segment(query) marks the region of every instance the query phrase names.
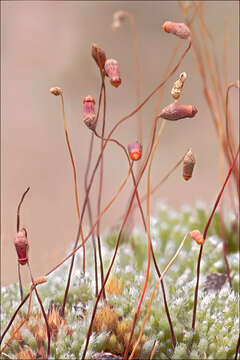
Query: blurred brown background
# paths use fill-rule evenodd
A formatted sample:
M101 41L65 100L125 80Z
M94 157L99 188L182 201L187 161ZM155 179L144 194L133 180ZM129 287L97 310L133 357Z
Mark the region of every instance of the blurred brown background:
M126 20L117 32L111 30L112 14L121 9L131 12L136 20L141 72L141 99L145 98L159 82L178 39L163 32L161 26L165 20L184 21L177 2L173 1L16 1L2 1L1 6L2 108L1 119L1 158L2 162L1 183L2 214L1 221L1 263L2 285L17 280L16 254L13 243L16 227L16 207L26 186L32 187L22 207L21 224L27 227L30 246L30 257L35 277L42 275L62 258L71 247L76 235L77 223L74 198L72 170L65 142L60 104L60 99L48 93L51 86L61 86L64 90L68 128L77 167L81 205L84 198L83 177L85 170L91 132L82 123L82 101L84 96L92 94L97 100L100 88L99 74L90 53L92 43L96 43L104 48L108 56L119 60L123 85L116 89L107 85L107 132L122 117L134 109L136 104L135 85L135 69L129 24ZM177 210L184 204L194 205L198 199L210 204L215 199L219 185L219 151L218 142L209 111L202 93L202 83L192 51L184 61L177 73L166 85L161 106L165 106L172 101L170 94L171 86L180 72L186 71L188 76L181 102L196 104L200 113L193 119L187 119L177 123L167 123L154 162L152 185L156 184L179 159L191 145L198 161L191 182L183 182L180 168L155 194L151 203L154 214L156 201L164 201ZM229 24L228 82L239 78L239 6L237 1L205 1L205 19L214 36L219 60L222 66L224 29L225 22ZM102 206L110 200L127 172L128 166L122 151L113 144L109 144L105 153L103 201ZM129 191L132 185L130 180L129 185L102 220L101 231L114 225L126 207ZM156 95L142 110L143 126L143 146L148 144L156 99ZM136 139L136 125L134 116L120 127L114 136L126 145ZM238 132L238 92L232 89L230 97L236 134ZM98 180L91 196L93 207L97 201ZM141 183L141 194L146 193L146 180ZM183 42L180 52L187 43ZM97 138L94 144L100 144Z

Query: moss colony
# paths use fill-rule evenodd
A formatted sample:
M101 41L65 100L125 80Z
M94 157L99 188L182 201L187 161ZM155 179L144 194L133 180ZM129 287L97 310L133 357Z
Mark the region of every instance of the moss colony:
M166 316L161 288L159 288L151 309L151 314L146 325L143 338L135 356L141 359L149 359L156 339L158 346L153 359L230 359L234 357L239 331L238 297L239 281L239 258L237 246L238 242L233 218L227 218L224 231L227 243L228 257L231 273L233 289L231 289L225 275L225 265L222 252L222 242L220 236L219 215L215 214L203 251L201 266L200 287L197 312L196 330L194 336L191 329L194 293L196 282L196 271L199 246L192 240L188 238L179 256L168 272L164 280L168 303L178 345L173 349L168 321ZM94 325L94 331L91 336L86 358L91 359L93 354L103 351L108 351L122 356L128 339L133 317L142 288L146 269L147 238L145 234L135 230L131 238L123 237L121 243L116 263L106 287L107 295L107 305L100 301ZM59 322L59 317L52 310L52 324L51 359L80 359L83 349L95 300L95 284L91 245L89 241L88 246L87 266L88 272L84 277L80 271L81 258L78 254L68 300L65 321ZM175 252L187 231L195 229L203 230L207 220L208 212L203 206L197 206L196 209L184 208L179 214L162 205L158 211L158 215L151 219L152 243L160 270L163 270ZM46 350L47 341L45 325L40 312L39 306L33 294L30 318L14 336L14 338L4 352L3 358L43 358ZM56 309L63 301L65 282L68 267L66 263L48 278L47 284L39 285L38 290L45 308ZM5 329L14 311L20 302L18 283L2 288L2 306L1 329ZM143 317L146 312L149 299L157 278L154 267L151 263L151 273L147 293L135 331L134 342L139 333ZM104 265L107 269L114 249L117 234L107 234L103 240L103 258L107 260ZM15 319L12 327L4 340L5 343L27 312L27 303L20 314ZM30 290L25 287L25 293Z

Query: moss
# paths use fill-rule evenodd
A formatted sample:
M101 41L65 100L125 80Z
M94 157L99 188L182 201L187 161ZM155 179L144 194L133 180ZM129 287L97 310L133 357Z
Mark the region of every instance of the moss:
M215 271L225 273L220 234L219 214L216 214L203 249L196 327L194 337L191 328L194 292L196 281L196 270L199 246L188 238L181 252L164 279L167 299L178 345L173 350L169 325L165 311L161 290L159 289L153 302L149 319L146 325L140 357L149 359L155 339L160 343L153 359L195 359L199 358L214 359L230 358L234 356L238 336L239 322L238 314L239 264L239 256L237 252L236 234L233 230L233 219L225 220L224 231L229 252L228 259L233 280L233 291L226 281L220 291L204 291L204 285L208 275ZM144 283L147 261L147 236L138 232L131 237L123 236L117 258L108 287L108 308L112 316L107 325L103 315L90 339L87 358L88 360L94 352L109 351L122 354L136 307ZM85 277L79 270L82 256L78 254L69 294L66 316L66 323L71 333L66 337L66 328L60 328L57 339L56 350L52 343L51 357L58 359L80 359L82 353L95 300L94 264L90 262ZM197 228L202 231L210 212L203 207L198 205L196 209L185 208L178 214L165 206L161 206L156 217L151 219L152 242L158 264L162 271L176 251L186 232ZM63 300L66 279L68 272L68 266L63 266L47 278L47 283L41 285L38 289L46 310L51 302L61 304ZM1 329L5 328L14 310L20 302L18 284L13 284L2 289L2 306ZM148 287L135 331L135 337L139 334L143 318L157 277L153 264L151 264L151 274ZM107 265L113 254L117 233L107 235L103 241L103 253L107 253ZM29 346L34 351L38 348L34 335L28 336L23 326L22 333L25 346ZM36 325L34 318L39 312L39 305L33 295L32 306L32 317L29 321L34 332ZM15 339L5 351L8 356L13 357L22 349ZM27 303L23 308L22 313L27 312ZM99 304L98 314L103 305ZM28 291L27 286L24 291Z

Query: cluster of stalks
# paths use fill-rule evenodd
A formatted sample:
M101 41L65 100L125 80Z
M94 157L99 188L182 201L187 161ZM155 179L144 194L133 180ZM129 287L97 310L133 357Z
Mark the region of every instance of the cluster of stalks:
M20 208L29 188L23 194L17 210L17 232L15 243L18 259L19 285L21 300L1 338L1 343L25 301L29 301L28 314L13 332L11 338L2 346L1 353L5 350L17 332L27 321L30 315L32 292L36 294L45 322L47 342L46 358L50 356L50 341L56 342L57 336L52 325L53 310L55 311L55 322L64 323L66 308L76 252L82 249L82 273L86 272L86 259L85 244L91 237L95 270L95 302L82 355L84 360L94 326L99 302L102 299L107 307L108 301L105 288L117 256L120 242L128 220L135 210L139 210L148 242L147 265L144 284L133 319L129 336L125 346L124 359L132 359L141 340L143 333L158 286L161 285L162 294L170 330L173 349L176 345L176 338L167 300L163 279L184 245L185 241L189 236L198 243L200 247L196 273L197 277L192 318L192 329L195 330L197 311L200 270L203 247L207 237L207 232L216 209L220 202L220 212L223 252L227 276L231 287L231 279L224 233L223 204L220 200L232 174L235 189L229 192L237 219L237 207L234 201L234 192L239 196L239 170L236 164L239 154L239 145L236 146L231 126L231 114L229 108L229 94L232 87L239 88L239 82L231 82L228 86L220 74L220 67L216 53L214 39L204 20L203 11L203 2L192 1L189 6L179 0L179 5L185 17L185 24L168 21L163 24L162 29L167 33L173 34L186 42L186 48L176 62L176 56L179 46L174 50L160 82L150 94L140 101L140 70L135 21L132 15L124 11L120 11L114 14L113 30L117 30L125 18L130 21L136 67L136 107L117 122L106 135L107 107L107 77L110 81L110 92L122 84L118 62L112 58L108 59L103 49L94 43L92 47L92 56L96 63L99 79L100 89L97 104L97 108L95 112L95 100L92 95L87 95L83 100L83 120L90 132L90 142L84 179L85 198L81 207L79 203L77 174L73 153L70 143L64 106L64 91L58 87L51 88L50 93L60 96L65 137L67 148L72 166L76 212L78 223L78 228L73 250L61 261L51 269L39 280L34 280L29 262L27 232L24 228L20 229ZM187 76L185 72L177 76L175 74L190 50L196 55L196 61L203 83L203 92L211 113L219 141L221 178L218 195L202 235L197 229L186 234L174 256L163 271L159 269L152 245L150 219L150 204L151 196L182 163L183 166L183 178L188 181L192 176L195 160L190 143L180 159L156 185L151 185L151 171L156 151L163 131L169 121L175 121L196 116L198 111L194 104L178 104ZM126 211L122 217L114 252L108 269L104 269L101 247L101 218L120 195L130 177L132 182L132 188ZM102 200L104 165L104 152L109 142L114 142L123 152L128 165L128 171L111 200L102 207ZM52 309L47 315L37 290L37 286L46 281L48 276L70 258L71 262L68 272L63 302L59 309ZM147 149L143 152L142 143L141 109L156 93L158 97L152 122L152 129ZM158 278L150 299L138 338L135 342L135 329L148 285L151 260L152 258ZM112 136L117 128L136 115L137 140L126 146ZM172 77L174 81L171 93L173 101L161 110L159 109L164 86ZM20 267L27 264L32 284L29 292L24 298L22 288ZM97 217L93 220L93 206L89 198L98 171L99 173L97 208ZM145 173L147 177L147 193L140 197L138 186ZM95 164L91 161L95 141L100 141L100 152ZM83 221L87 216L90 230L86 235L83 230ZM202 34L199 41L193 26L196 21ZM146 216L144 213L142 205L146 200ZM152 352L151 359L158 346L156 342ZM225 160L229 170L225 176ZM236 351L236 360L239 347L239 340ZM141 159L138 164L135 170L135 162ZM227 41L223 46L226 52ZM100 277L97 271L100 267Z

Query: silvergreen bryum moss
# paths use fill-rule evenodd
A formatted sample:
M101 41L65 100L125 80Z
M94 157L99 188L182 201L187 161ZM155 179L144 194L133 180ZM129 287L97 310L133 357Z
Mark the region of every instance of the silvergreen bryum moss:
M178 345L173 349L170 331L163 302L161 287L159 287L151 309L151 314L145 326L143 342L140 354L140 359L149 359L155 341L160 342L153 359L233 359L239 332L239 269L238 234L234 225L234 217L230 215L225 220L224 231L227 247L233 287L226 281L220 290L204 290L207 276L213 273L226 273L222 250L222 242L220 234L219 213L213 218L203 250L195 334L191 328L197 261L200 247L192 239L188 238L180 254L166 275L164 281L169 309ZM51 359L81 359L82 354L95 300L95 285L93 253L90 240L87 247L87 272L84 276L81 271L82 254L77 254L66 310L66 322L70 330L68 337L64 329L59 330L56 343L51 343ZM112 294L107 296L108 302L116 312L121 321L132 321L144 282L147 262L147 238L145 233L135 228L130 238L126 234L122 240L112 274L121 279L123 287L122 294ZM175 253L186 232L197 229L203 232L210 211L200 204L194 209L185 207L178 213L161 204L156 216L151 218L151 229L152 243L160 271L162 271ZM38 289L46 311L51 303L62 304L69 265L69 261L48 277L47 283L39 285ZM90 359L94 353L104 351L122 355L123 346L119 342L115 332L106 330L98 333L92 332L86 358ZM2 288L1 298L1 331L5 329L10 318L20 301L18 283ZM105 271L110 263L118 232L102 235L102 249ZM151 271L147 291L135 331L135 338L139 333L142 322L157 276L153 263L151 263ZM25 345L36 351L36 339L24 326L20 331ZM4 352L11 358L16 359L21 345L14 339ZM33 295L31 311L33 315L30 321L34 323L34 315L40 312L39 305ZM26 303L21 313L28 313ZM4 340L5 343L11 334L7 334ZM103 307L103 303L99 302L98 308ZM25 287L24 292L28 292L29 288ZM8 357L2 355L3 359ZM47 345L45 340L45 350Z

